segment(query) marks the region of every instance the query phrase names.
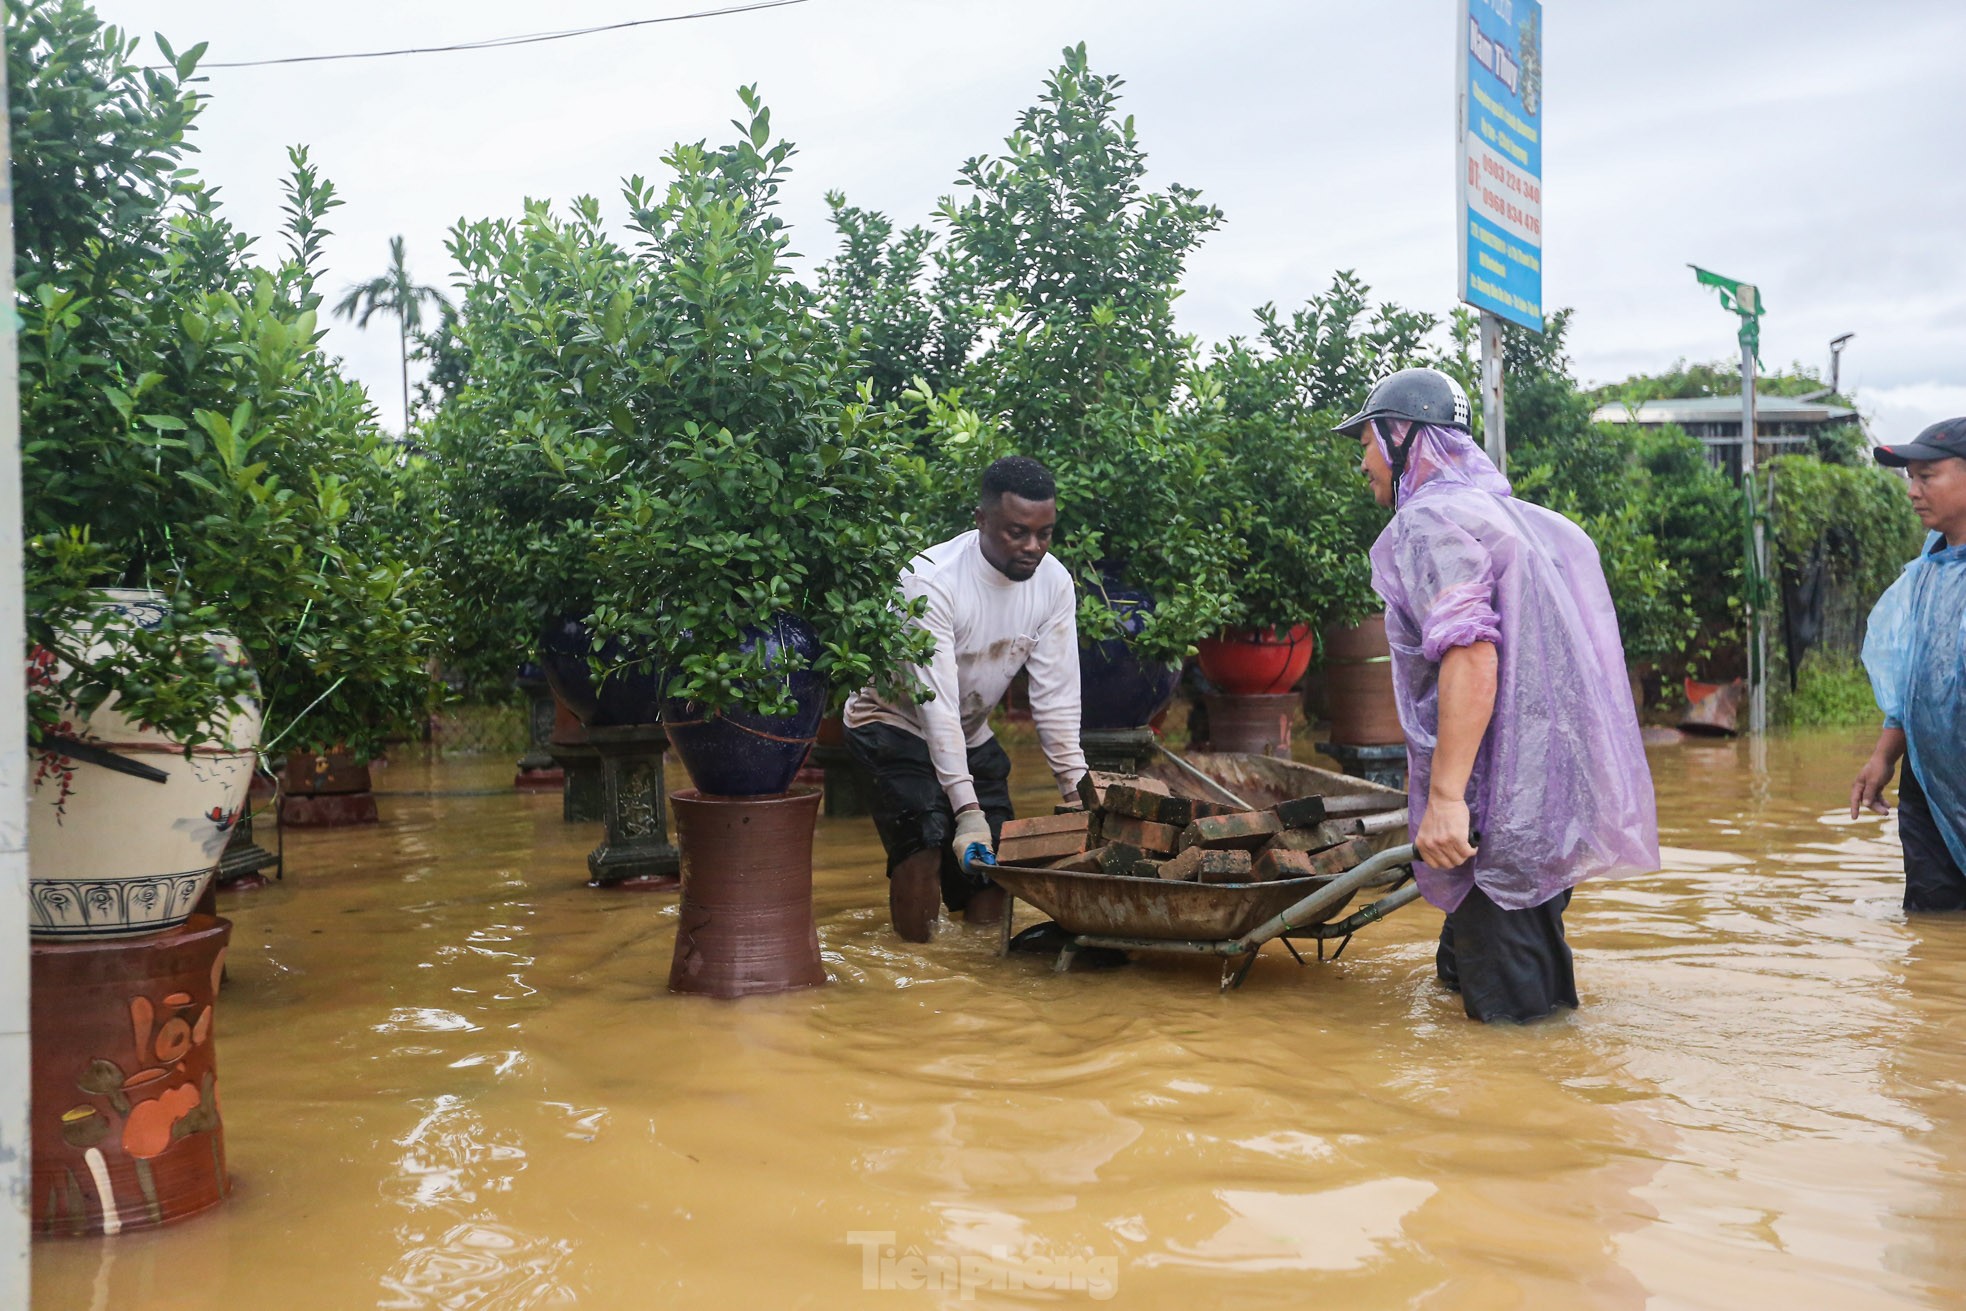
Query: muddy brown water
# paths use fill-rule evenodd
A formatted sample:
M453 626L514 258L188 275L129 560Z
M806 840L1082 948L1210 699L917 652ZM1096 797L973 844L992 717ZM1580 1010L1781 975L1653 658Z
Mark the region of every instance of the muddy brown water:
M556 798L509 793L510 764L395 765L378 778L386 824L368 832L291 834L285 882L222 905L237 925L219 1024L222 1105L237 1192L221 1210L168 1231L35 1246L37 1308L878 1308L1093 1304L1139 1307L1939 1307L1966 1294L1966 920L1905 922L1893 824L1837 814L1869 736L1840 732L1777 739L1758 768L1747 744L1690 743L1653 749L1667 868L1651 877L1585 886L1568 915L1585 1009L1531 1029L1475 1027L1430 977L1437 912L1417 906L1361 933L1338 963L1300 967L1272 946L1239 993L1218 996L1212 965L1161 957L1108 973L1054 976L1044 960L995 958L992 936L951 925L928 947L904 945L887 928L878 846L866 821L823 821L817 844L817 907L830 987L728 1004L665 994L676 897L598 893L578 885L597 827L562 825ZM1043 801L1041 759L1017 752L1022 801Z

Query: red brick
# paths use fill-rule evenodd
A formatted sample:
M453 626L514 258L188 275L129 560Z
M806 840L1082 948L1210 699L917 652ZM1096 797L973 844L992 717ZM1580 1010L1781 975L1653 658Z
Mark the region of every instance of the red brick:
M1181 840L1181 831L1169 825L1118 815L1107 815L1102 819L1101 830L1106 841L1128 843L1147 853L1169 854L1175 851Z
M1185 828L1180 835L1180 845L1184 848L1193 846L1254 850L1265 846L1284 826L1273 812L1249 811L1199 819Z

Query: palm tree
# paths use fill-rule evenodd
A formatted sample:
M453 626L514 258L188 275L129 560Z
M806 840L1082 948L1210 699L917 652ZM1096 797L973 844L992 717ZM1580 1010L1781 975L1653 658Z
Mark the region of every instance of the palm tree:
M381 310L398 317L403 401L403 432L407 436L410 426L410 406L408 380L408 335L421 326L422 305L428 301L447 311L451 305L436 287L413 284L404 263L404 238L400 235L390 238L390 266L383 275L351 287L334 309L336 316L353 320L358 328L365 328L371 317Z

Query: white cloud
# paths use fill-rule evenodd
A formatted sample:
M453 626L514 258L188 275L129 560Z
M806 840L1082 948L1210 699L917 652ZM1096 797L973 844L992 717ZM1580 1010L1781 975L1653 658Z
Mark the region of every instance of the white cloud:
M1390 299L1444 315L1453 302L1453 2L1382 4L1309 0L815 0L788 8L509 50L213 73L197 163L223 190L235 222L272 240L286 144L306 141L349 203L332 217L331 289L380 271L391 234L404 234L414 274L447 282L442 236L456 218L515 213L524 197L614 196L621 175L655 173L670 142L726 133L737 84L758 82L779 127L801 145L785 206L801 251L820 258L832 249L822 196L833 187L904 222L923 221L964 158L996 147L1066 44L1086 40L1097 67L1122 74L1157 180L1197 185L1228 217L1192 264L1182 322L1208 339L1246 330L1256 303L1298 304L1349 266ZM1860 10L1831 0L1656 0L1643 6L1549 4L1546 23L1546 301L1576 308L1571 347L1580 375L1593 382L1732 353L1733 324L1683 266L1690 260L1759 282L1768 301L1763 358L1825 365L1828 338L1856 331L1845 365L1891 437L1931 398L1966 388L1966 170L1958 167L1966 85L1949 67L1966 43L1966 7L1940 0L1878 0ZM591 0L547 12L519 0L433 7L367 0L305 6L250 0L97 0L103 16L143 34L160 25L179 47L209 38L212 60L436 43L681 12L689 0ZM397 389L393 333L334 325L328 338L391 416Z

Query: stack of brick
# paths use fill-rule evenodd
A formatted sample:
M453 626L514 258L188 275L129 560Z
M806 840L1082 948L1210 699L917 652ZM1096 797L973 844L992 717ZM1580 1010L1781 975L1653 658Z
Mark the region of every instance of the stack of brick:
M1305 796L1257 810L1172 794L1165 785L1151 778L1092 773L1080 783L1081 809L1005 823L998 846L999 863L1120 876L1215 883L1237 883L1335 875L1352 867L1385 845L1385 838L1370 834L1361 817L1398 807L1397 798Z

